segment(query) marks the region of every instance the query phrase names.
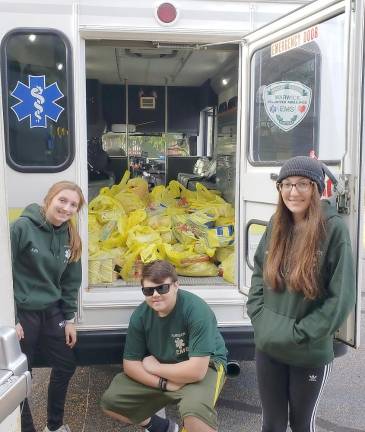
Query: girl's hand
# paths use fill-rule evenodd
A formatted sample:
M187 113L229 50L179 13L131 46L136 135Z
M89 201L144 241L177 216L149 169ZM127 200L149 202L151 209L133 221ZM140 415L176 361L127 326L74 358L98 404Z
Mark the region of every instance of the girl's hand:
M71 348L73 348L76 343L77 339L77 335L76 328L75 324L71 323L66 323L65 328L65 337L66 345L70 347Z
M17 323L15 327L16 332L19 342L22 339L24 339L24 332L22 327L20 323Z

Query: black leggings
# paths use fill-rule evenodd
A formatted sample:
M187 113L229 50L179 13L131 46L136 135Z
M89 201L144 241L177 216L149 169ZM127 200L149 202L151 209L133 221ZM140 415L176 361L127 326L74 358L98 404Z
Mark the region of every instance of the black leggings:
M315 432L315 419L317 407L324 387L326 383L332 367L332 363L321 367L311 368L291 366L277 361L260 351L256 350L256 366L259 390L262 406L263 415L262 426L262 432L286 432L289 418L291 430L294 432Z
M53 431L59 428L63 423L63 418L66 395L69 382L75 370L75 359L73 351L66 345L65 340L64 319L59 307L55 305L43 311L32 311L18 310L19 321L23 328L24 332L24 338L20 342L22 351L27 355L29 370L31 369L39 353L47 364L52 367L48 389L47 422L48 428ZM22 406L21 427L22 432L35 432L31 413L27 398Z

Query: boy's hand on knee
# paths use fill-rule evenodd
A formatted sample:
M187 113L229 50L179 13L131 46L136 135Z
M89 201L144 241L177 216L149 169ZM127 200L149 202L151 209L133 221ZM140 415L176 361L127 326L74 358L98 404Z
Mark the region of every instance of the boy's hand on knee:
M184 386L184 384L178 384L168 380L167 382L166 389L168 391L176 391L178 390Z

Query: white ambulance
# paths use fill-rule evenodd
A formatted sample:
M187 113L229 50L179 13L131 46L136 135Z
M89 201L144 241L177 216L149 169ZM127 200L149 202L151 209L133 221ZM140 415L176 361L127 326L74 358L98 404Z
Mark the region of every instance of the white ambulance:
M282 162L296 155L312 155L325 162L331 173L325 193L348 223L357 264L357 281L361 287L363 248L363 183L361 142L363 126L363 34L364 6L362 2L321 0L303 6L298 2L187 0L166 2L94 0L69 1L46 0L21 2L2 0L0 4L1 80L1 111L0 142L5 160L1 176L5 181L6 206L10 221L30 202L40 202L51 184L62 179L74 180L91 200L100 189L118 183L126 170L147 177L151 187L178 179L193 191L198 181L208 189L215 189L235 210L234 283L219 276L181 276L180 285L202 297L214 310L232 360L250 359L253 355L253 334L245 307L252 269L255 247L275 207L277 196L275 182ZM143 298L137 282L119 279L109 283L91 283L88 279L88 227L86 210L78 220L84 246L83 263L84 271L77 319L79 334L77 353L80 364L119 362L130 315ZM355 348L359 345L360 292L357 307L338 333L338 340ZM209 175L198 170L199 164L208 162L212 170ZM1 266L10 266L7 251ZM101 153L90 146L102 144ZM99 161L107 155L107 166ZM6 289L11 292L10 276Z

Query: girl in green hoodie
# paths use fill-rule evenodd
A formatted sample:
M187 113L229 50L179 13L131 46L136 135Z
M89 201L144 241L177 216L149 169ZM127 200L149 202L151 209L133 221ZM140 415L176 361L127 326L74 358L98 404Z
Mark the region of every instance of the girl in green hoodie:
M256 364L258 383L263 412L262 432L286 432L288 421L293 432L314 432L316 411L322 391L330 372L333 358L333 341L334 333L346 319L355 303L355 276L350 241L348 231L341 218L328 202L320 199L325 186L322 165L319 161L303 156L298 156L287 161L281 169L277 182L279 201L276 211L256 251L253 273L247 307L254 329L256 349Z
M74 183L67 181L61 181L52 186L45 197L43 207L36 204L29 205L11 227L12 259L14 292L16 311L16 329L22 350L27 356L30 371L37 359L36 355L39 351L43 358L52 369L48 391L47 425L43 431L70 432L68 426L63 424L64 405L69 381L75 370L75 359L72 349L76 342L75 313L77 309L77 301L78 291L81 284L81 240L72 219L80 210L85 202L81 189ZM25 400L22 411L22 432L35 432L32 416L27 400Z

